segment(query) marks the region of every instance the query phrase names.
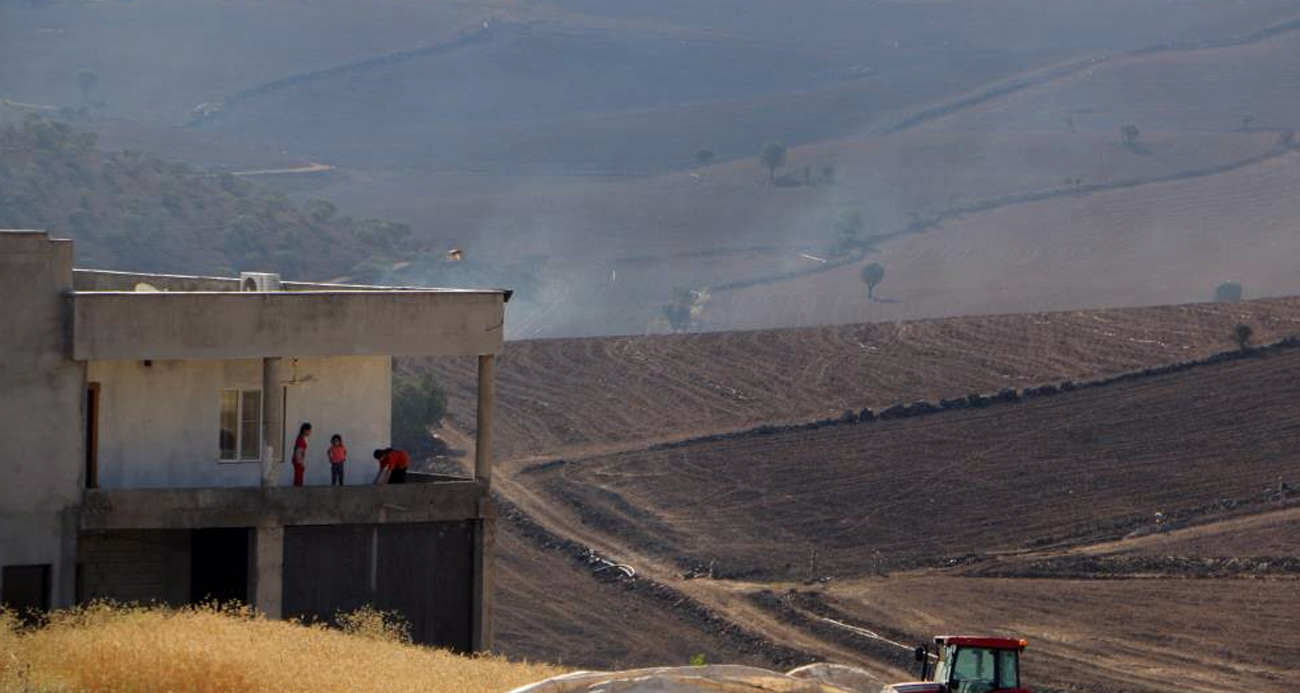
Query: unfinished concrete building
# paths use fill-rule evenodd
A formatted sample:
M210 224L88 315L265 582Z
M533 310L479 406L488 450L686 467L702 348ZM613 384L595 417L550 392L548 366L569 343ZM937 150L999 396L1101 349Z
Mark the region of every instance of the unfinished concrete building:
M0 347L0 600L14 608L52 608L97 598L179 605L209 599L245 601L271 616L323 619L367 605L404 614L417 641L472 652L490 647L493 522L490 499L494 356L502 349L505 291L399 288L284 282L266 273L222 278L73 270L73 243L33 231L4 231L0 233L0 301L6 317ZM392 356L477 356L479 386L474 474L459 478L411 475L416 484L372 485L376 466L369 452L390 442ZM305 487L289 487L285 451L303 420L315 425ZM345 487L331 487L324 452L332 433L340 433L351 451Z

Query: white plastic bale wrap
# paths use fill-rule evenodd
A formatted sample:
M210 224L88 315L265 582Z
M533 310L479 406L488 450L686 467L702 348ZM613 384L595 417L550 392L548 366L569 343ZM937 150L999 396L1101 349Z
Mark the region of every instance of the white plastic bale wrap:
M733 665L652 668L613 672L577 672L556 677L515 689L509 693L876 693L880 686L871 674L854 668L835 665L835 669L811 669L816 675L810 675L809 667L802 667L788 674L752 667ZM857 687L860 682L871 681L870 688Z

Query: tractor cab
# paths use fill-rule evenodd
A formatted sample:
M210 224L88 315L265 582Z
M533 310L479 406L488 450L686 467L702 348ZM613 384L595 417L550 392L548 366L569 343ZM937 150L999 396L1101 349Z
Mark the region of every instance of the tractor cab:
M921 681L892 684L884 688L882 693L1029 693L1020 686L1019 656L1028 644L1026 640L1016 639L964 636L936 636L935 641L936 655L923 645L916 649L917 661L921 663ZM936 658L933 668L929 666L932 658Z

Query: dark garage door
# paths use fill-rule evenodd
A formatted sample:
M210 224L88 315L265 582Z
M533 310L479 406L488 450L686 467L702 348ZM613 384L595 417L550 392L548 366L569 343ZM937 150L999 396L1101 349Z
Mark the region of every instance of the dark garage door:
M284 549L284 616L328 620L341 611L348 611L370 604L381 610L398 612L409 621L415 642L469 652L471 647L474 582L473 544L474 522L453 522L403 525L286 527Z

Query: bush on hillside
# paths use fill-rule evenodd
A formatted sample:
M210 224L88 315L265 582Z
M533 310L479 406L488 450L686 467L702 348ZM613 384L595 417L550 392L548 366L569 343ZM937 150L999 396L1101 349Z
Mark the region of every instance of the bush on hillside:
M1214 293L1214 302L1237 302L1242 300L1243 296L1243 289L1240 283L1233 282L1223 282L1216 286Z
M1236 343L1239 349L1244 350L1250 346L1251 339L1253 338L1253 329L1250 325L1243 323L1239 323L1234 327L1232 335L1234 343Z

